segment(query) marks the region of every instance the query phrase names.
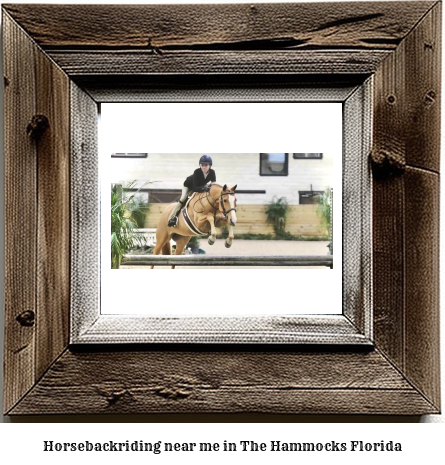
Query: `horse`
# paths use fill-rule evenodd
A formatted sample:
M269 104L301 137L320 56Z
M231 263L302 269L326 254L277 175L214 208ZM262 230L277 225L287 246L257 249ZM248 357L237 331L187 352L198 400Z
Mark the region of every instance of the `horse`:
M233 228L237 223L236 210L236 199L235 192L237 185L229 189L225 183L224 187L215 183L210 186L209 192L192 193L185 206L179 213L177 227L168 227L168 221L175 206L174 203L167 206L163 212L158 223L156 234L156 244L152 255L172 255L170 239L176 241L176 250L175 255L181 255L192 236L209 234L208 243L212 246L216 240L216 228L227 224L229 228L229 235L225 242L226 248L230 248L234 238Z

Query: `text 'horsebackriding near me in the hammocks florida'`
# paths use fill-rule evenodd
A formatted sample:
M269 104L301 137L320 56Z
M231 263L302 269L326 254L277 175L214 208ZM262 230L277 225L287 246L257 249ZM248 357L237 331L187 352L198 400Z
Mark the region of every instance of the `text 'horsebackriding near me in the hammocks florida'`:
M231 247L234 236L233 228L237 223L236 210L236 198L235 193L236 185L229 189L226 185L216 184L216 172L211 168L212 160L210 156L204 154L199 161L200 167L194 173L185 180L182 190L182 194L178 203L169 205L162 214L157 227L156 236L156 244L153 255L171 255L172 250L170 240L173 239L176 243L176 250L175 255L181 255L192 236L210 234L208 241L211 246L216 242L216 227L229 226L229 235L225 243L226 248Z

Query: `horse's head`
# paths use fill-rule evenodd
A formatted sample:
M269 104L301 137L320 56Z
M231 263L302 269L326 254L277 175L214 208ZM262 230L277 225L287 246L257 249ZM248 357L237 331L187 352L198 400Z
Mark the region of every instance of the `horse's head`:
M226 183L222 189L219 200L219 209L230 222L231 226L235 226L237 221L236 210L236 205L237 201L236 199L235 192L237 185L233 186L232 188L228 189Z

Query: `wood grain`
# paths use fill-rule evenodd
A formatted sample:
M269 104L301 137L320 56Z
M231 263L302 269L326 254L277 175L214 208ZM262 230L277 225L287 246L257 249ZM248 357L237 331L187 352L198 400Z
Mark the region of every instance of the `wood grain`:
M69 79L29 38L5 13L4 18L5 43L13 45L5 55L6 105L8 109L5 132L7 203L7 254L11 264L6 266L8 307L6 311L8 332L7 345L12 352L6 351L11 358L6 363L8 370L5 385L14 391L5 394L5 410L9 409L36 381L68 344L69 292L69 222L70 218L68 205L69 187L68 181L69 165L69 100L67 91ZM34 115L45 115L49 122L49 128L37 137L27 132L27 128ZM32 325L23 326L13 317L27 311L33 311Z
M439 198L440 186L438 174L415 168L409 167L405 174L405 209L404 213L406 225L405 240L405 280L406 284L405 353L406 374L412 383L430 399L435 405L440 406L440 358L439 346L431 342L439 339L440 322L439 317L439 261L440 257L439 240Z
M244 317L228 316L224 318L183 316L182 318L166 317L141 318L137 316L122 318L118 315L109 315L106 308L89 329L72 335L72 340L77 346L121 344L173 344L176 350L179 345L189 343L188 350L192 350L192 347L200 347L206 352L206 344L225 344L225 351L238 350L243 345L251 350L258 344L264 344L266 340L269 349L285 344L307 344L315 346L347 346L351 347L366 346L370 349L372 345L368 338L358 332L356 328L348 319L341 315L312 318L300 316L296 318L291 316L276 318L272 316L256 316ZM72 328L74 333L77 328Z
M326 236L326 232L322 229L320 218L316 213L317 205L290 205L287 216L285 230L296 235L313 237L322 236ZM272 225L266 222L266 205L243 204L237 206L237 224L235 230L235 235L251 233L256 234L269 234L274 235L274 230ZM156 228L162 213L168 204L164 203L151 203L145 226L148 228Z
M210 102L227 102L251 100L255 101L276 100L277 92L283 102L294 101L296 96L300 101L308 101L307 92L310 92L311 99L337 102L344 101L350 93L351 89L361 85L363 81L363 75L351 74L316 74L278 73L268 74L266 68L264 74L258 73L250 76L248 68L245 74L209 74L203 69L201 73L161 75L151 74L148 80L147 75L111 75L107 74L83 75L77 75L72 79L95 100L102 103L119 102L151 102L155 99L162 102L177 101Z
M80 46L87 49L136 48L152 50L196 47L202 49L222 49L236 46L237 50L267 48L274 50L288 47L333 48L394 49L435 3L413 1L409 2L369 2L325 3L321 9L318 3L269 4L242 5L238 4L194 5L30 5L8 4L3 6L44 49L57 48L72 49Z
M406 40L406 53L411 59L407 60L406 103L406 150L405 197L404 217L405 223L405 296L406 300L405 347L406 372L408 379L436 405L440 408L440 374L439 345L430 342L439 340L439 256L439 220L440 184L439 180L440 160L440 135L441 41L441 4L439 2Z
M61 357L22 403L14 410L12 414L53 413L162 413L346 413L382 413L409 414L435 411L377 351L359 353L355 351L275 352L258 350L229 352L216 349L211 351L175 351L157 350L146 352L104 351L98 350L94 353L66 353Z
M373 192L373 233L374 335L376 344L402 371L405 365L404 354L405 341L404 260L404 216L403 212L404 202L404 181L400 173L394 174L377 171L374 167ZM403 41L396 51L384 60L374 77L375 88L372 156L397 158L403 166L406 162L406 108L405 101L407 76L405 71L407 59L406 45Z
M399 368L404 369L404 318L404 278L403 241L404 237L403 226L403 216L404 186L403 179L374 179L373 184L373 284L374 340L377 346L390 357Z
M403 96L407 111L405 116L406 130L406 162L411 165L431 170L438 173L440 169L440 127L441 105L441 70L442 4L440 1L406 39L404 44L407 58L406 65L406 91Z
M100 212L98 134L98 105L89 95L71 81L70 88L71 101L70 110L71 150L71 170L70 174L71 188L71 194L70 205L72 218L71 225L71 251L73 258L71 262L71 333L75 327L80 331L87 328L93 323L100 311L100 268L99 223Z
M436 90L440 84L439 70L440 32L440 4L438 4L391 56L386 59L376 74L373 153L387 158L395 169L382 170L375 167L373 196L374 204L374 323L376 344L431 401L439 405L438 361L437 346L428 342L438 337L438 247L439 201L438 174L440 157L439 146L440 140L439 125L440 99ZM428 91L432 90L431 98L426 98ZM412 166L424 168L419 170Z
M342 281L349 283L343 288L342 297L342 312L355 326L359 332L372 339L372 237L371 232L372 198L372 187L369 169L368 156L372 146L372 79L369 79L352 93L343 105L343 146L342 169L343 173L349 173L342 180L342 226L343 234L341 255L343 259L342 266Z
M36 87L38 91L36 101L36 113L47 116L49 127L36 142L38 167L37 172L37 183L38 187L37 200L38 221L37 230L37 305L36 376L40 377L51 363L67 346L69 338L70 282L70 213L69 209L70 189L69 175L70 169L70 125L69 110L70 106L69 87L69 78L40 50L36 50Z
M3 41L6 46L4 52L4 84L5 123L4 130L5 179L5 309L5 360L4 409L9 410L35 383L35 360L36 266L36 240L37 206L36 184L37 161L35 144L27 134L27 127L36 111L35 100L35 69L33 65L35 57L35 47L27 36L7 15L3 15ZM26 312L31 312L27 323L21 325L16 318Z
M438 335L438 197L440 86L440 2L407 2L305 4L205 5L4 5L6 228L6 298L5 411L11 414L196 412L219 413L354 413L415 414L439 412ZM145 347L143 351L89 346L85 352L68 348L57 358L66 343L66 256L58 257L48 247L52 239L66 252L66 142L68 128L63 105L67 103L66 80L58 66L97 98L115 99L115 90L124 86L127 93L157 89L168 84L177 89L224 85L260 85L274 73L280 73L279 79L307 85L323 82L349 85L369 73L374 73L374 155L395 161L396 171L375 169L373 186L374 282L374 351L341 348L266 350L259 346L249 351L239 348ZM36 111L46 113L50 124L40 141L30 139L25 130ZM51 173L60 190L53 195ZM86 95L81 89L70 96L82 98ZM54 201L55 218L47 218ZM95 106L90 98L84 108ZM81 146L78 156L86 156Z
M440 103L441 67L440 63L441 45L441 6L439 2L431 11L429 15L420 22L412 33L400 45L396 51L384 60L376 75L375 143L373 151L378 152L386 152L400 158L404 163L438 172L440 161L438 138L440 127Z
M379 63L391 52L386 50L350 50L346 51L328 50L295 51L287 50L271 51L266 50L256 51L243 50L237 51L225 51L213 50L205 54L201 51L168 51L158 54L151 51L105 51L101 50L95 51L76 50L62 51L49 51L49 56L55 60L61 68L74 78L85 75L92 76L116 75L121 77L139 74L153 75L160 74L174 74L181 75L186 71L192 74L215 74L234 75L272 73L287 74L291 73L327 75L340 74L362 74L369 75L377 70Z

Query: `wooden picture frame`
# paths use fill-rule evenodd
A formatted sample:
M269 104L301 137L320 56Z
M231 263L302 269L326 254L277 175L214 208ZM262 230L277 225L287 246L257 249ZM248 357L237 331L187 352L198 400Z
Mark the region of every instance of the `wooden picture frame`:
M441 2L405 2L196 5L46 5L6 4L2 10L5 111L5 230L6 252L5 281L5 365L4 412L9 415L45 414L190 413L394 414L414 415L440 412L439 351L439 225ZM72 229L96 219L97 212L70 208L72 181L83 174L71 172L71 154L86 157L97 139L94 125L78 125L74 141L72 108L81 108L86 115L98 102L113 101L117 94L133 99L168 83L180 92L201 85L283 86L318 86L341 87L363 83L372 76L372 147L368 156L373 170L372 198L372 287L373 307L372 322L353 321L357 328L372 325L372 345L231 345L223 344L70 345L70 310L72 266L81 267L71 243ZM85 294L85 306L92 305Z

